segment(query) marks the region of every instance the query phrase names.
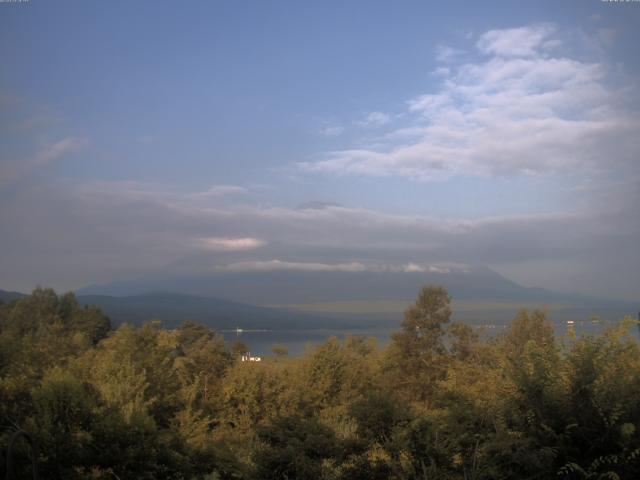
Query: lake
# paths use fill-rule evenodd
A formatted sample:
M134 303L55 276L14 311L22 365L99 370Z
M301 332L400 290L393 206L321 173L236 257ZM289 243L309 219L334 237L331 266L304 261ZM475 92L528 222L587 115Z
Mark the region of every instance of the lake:
M314 329L243 331L239 333L232 331L222 331L225 340L229 342L240 341L247 345L252 355L263 356L273 355L271 350L274 344L283 344L287 346L291 355L295 355L301 353L307 345L319 344L333 336L343 339L349 335L372 337L376 338L379 346L385 345L390 340L392 333L398 331L400 326L383 328L379 327L375 328L349 329ZM609 321L604 321L596 323L586 320L584 321L575 321L573 327L577 335L601 333L606 328L615 324ZM499 334L509 325L505 324L494 324L472 325L484 337ZM570 325L566 321L554 323L556 338L565 335ZM633 331L637 337L640 331L634 327Z

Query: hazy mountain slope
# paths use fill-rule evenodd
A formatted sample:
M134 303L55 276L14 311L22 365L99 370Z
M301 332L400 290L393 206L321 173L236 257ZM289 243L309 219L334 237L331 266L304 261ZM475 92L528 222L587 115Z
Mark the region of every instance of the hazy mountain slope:
M411 272L313 272L291 271L232 273L215 273L197 276L158 276L91 286L78 290L78 294L100 294L117 296L142 294L151 291L167 291L220 298L257 305L290 304L352 300L369 300L414 299L420 288L427 284L443 285L455 299L465 300L470 299L524 301L538 300L543 301L587 301L588 297L560 294L537 288L526 288L485 267L453 267L445 271Z
M635 315L639 307L631 302L595 298L581 295L560 293L538 288L526 288L485 267L457 266L436 271L416 272L313 272L291 271L229 273L214 273L196 276L156 276L92 286L79 290L79 294L103 294L115 297L125 295L143 295L144 302L151 303L145 292L159 290L228 300L245 304L272 306L287 309L274 318L272 310L255 307L245 316L256 321L255 325L297 325L325 325L332 320L341 327L349 325L393 325L401 319L403 310L414 300L419 289L425 284L437 284L446 287L454 299L454 319L475 323L508 322L520 308L547 308L553 320L585 319L592 315L614 320L628 314ZM218 315L219 321L232 328L237 322L236 310L221 307L220 303L207 305L204 298L187 307L167 304L163 315L177 319L179 308L183 308L181 315L189 314L195 319L208 319L207 312ZM145 311L143 307L133 305L130 300L115 308L116 299L112 298L106 303L123 318L128 314L124 311L135 307L138 318ZM348 303L348 307L342 310L333 307L341 302ZM386 302L393 303L393 308L376 308ZM354 302L363 306L360 310L351 308ZM296 319L292 309L305 317Z
M0 288L0 301L7 302L8 302L21 298L25 296L25 294L18 292L1 290Z
M176 328L183 320L192 320L201 322L215 329L233 329L240 327L245 329L326 328L344 327L350 324L342 318L338 319L330 316L260 307L230 301L173 293L150 293L141 295L120 297L101 295L78 295L78 300L83 304L94 304L103 310L111 319L114 326L127 322L137 324L150 319L161 319L165 328ZM357 324L355 316L351 324Z

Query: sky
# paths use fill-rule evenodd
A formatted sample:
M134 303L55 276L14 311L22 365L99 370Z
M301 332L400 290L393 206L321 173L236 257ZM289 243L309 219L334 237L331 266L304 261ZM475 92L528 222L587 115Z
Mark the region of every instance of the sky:
M365 1L193 1L186 2L25 0L0 4L0 289L27 291L40 284L62 290L161 272L192 273L279 270L340 271L428 269L454 264L485 265L523 285L622 299L640 298L640 56L640 2L570 1L495 2Z

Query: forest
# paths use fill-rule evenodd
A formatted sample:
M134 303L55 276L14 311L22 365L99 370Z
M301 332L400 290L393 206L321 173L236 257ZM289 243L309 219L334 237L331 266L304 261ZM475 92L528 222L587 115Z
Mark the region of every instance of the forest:
M96 307L80 306L72 293L58 295L51 289L38 288L29 296L0 305L0 475L7 478L32 478L33 463L40 479L324 479L328 480L409 479L640 479L640 350L635 319L627 317L597 335L577 335L572 330L555 339L552 324L543 311L520 311L501 335L483 336L467 324L451 322L451 298L441 286L425 286L386 346L377 345L374 339L353 336L311 345L300 355L290 356L285 345L275 345L272 355L259 362L240 361L247 348L241 343L225 342L221 335L201 324L185 320L177 330L164 329L158 320L113 329L109 319Z

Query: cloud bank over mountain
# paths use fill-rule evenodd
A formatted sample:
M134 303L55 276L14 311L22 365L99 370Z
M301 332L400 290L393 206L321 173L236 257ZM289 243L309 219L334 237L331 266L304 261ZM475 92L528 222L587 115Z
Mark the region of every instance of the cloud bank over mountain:
M422 23L412 32L397 31L403 45L421 45L420 56L382 43L355 45L376 56L349 55L350 64L339 62L324 33L310 49L296 52L294 65L332 69L331 78L342 75L338 90L300 79L304 69L284 71L269 67L266 74L215 51L216 65L207 71L197 61L172 82L156 74L144 89L114 93L113 86L102 85L101 97L85 86L82 102L58 84L48 92L49 108L26 84L24 96L0 95L3 112L0 134L5 149L0 155L0 219L3 256L0 265L0 287L27 291L38 283L63 289L166 272L189 275L249 272L343 273L386 272L410 274L446 271L452 265L488 265L523 285L631 299L640 295L640 216L636 210L640 202L640 101L636 60L624 54L619 38L637 34L621 27L623 20L589 14L581 26L541 21L528 24L486 18L482 28L422 38L425 43L412 43L412 36L430 33ZM281 48L296 48L304 33L287 31L282 44L265 34L265 44L255 45L270 62L288 61ZM396 60L399 55L412 73L425 66L422 78L402 71L381 71L384 60ZM149 64L163 72L170 71L164 61L183 61L174 51ZM15 76L28 78L29 68L16 60ZM214 84L228 87L218 98L210 90ZM378 84L368 69L375 67L384 81ZM239 80L250 78L251 82L234 91ZM276 124L286 136L272 136ZM486 28L487 24L512 25L507 28ZM66 79L65 68L52 72ZM147 71L133 71L148 81Z
M436 268L449 262L490 264L494 266L527 265L539 262L558 263L558 276L568 263L586 264L596 273L602 261L611 265L637 267L638 221L616 215L567 213L516 215L463 220L392 214L361 208L330 206L320 209L304 209L228 204L190 193L170 193L152 186L102 183L77 186L62 185L25 190L1 210L0 223L14 226L4 234L4 244L14 255L5 261L4 282L21 270L27 279L36 274L45 282L55 282L60 271L69 269L69 283L65 288L116 278L124 278L169 268L177 272L263 271L267 270L344 271L384 270L409 272ZM616 269L616 274L600 273L603 279L620 290L625 269Z

